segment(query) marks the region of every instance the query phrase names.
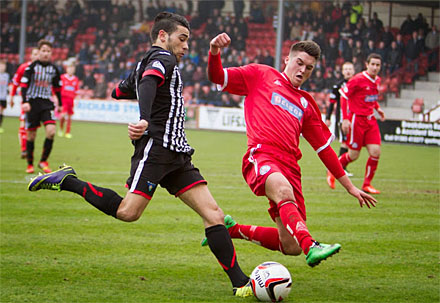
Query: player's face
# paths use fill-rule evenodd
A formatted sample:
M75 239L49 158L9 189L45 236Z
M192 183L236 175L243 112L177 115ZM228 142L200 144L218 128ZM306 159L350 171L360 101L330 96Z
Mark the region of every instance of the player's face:
M177 25L177 30L175 31L170 35L168 35L167 43L166 44L166 48L176 56L178 62L181 62L180 61L184 55L188 52L188 48L189 31L188 29L184 27L179 25L178 27Z
M39 55L39 50L35 48L34 48L31 53L31 57L30 57L32 62L36 61L37 59L38 61Z
M4 73L6 70L6 64L2 62L0 64L0 73Z
M342 68L342 73L344 77L345 80L347 80L351 78L354 74L355 73L354 66L351 64L344 64Z
M286 67L284 71L289 78L291 82L294 87L298 87L302 85L311 75L313 71L316 61L316 59L305 52L291 52L285 60Z
M71 65L66 67L66 71L69 75L73 75L75 72L75 66Z
M371 76L373 77L377 76L380 71L381 67L381 60L376 58L373 58L369 60L371 61L366 64L367 69L367 73Z
M51 59L52 52L52 48L47 45L43 45L39 50L39 60L43 62L49 62Z

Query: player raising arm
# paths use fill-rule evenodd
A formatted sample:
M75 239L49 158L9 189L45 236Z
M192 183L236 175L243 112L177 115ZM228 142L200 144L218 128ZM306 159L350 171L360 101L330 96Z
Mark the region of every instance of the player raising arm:
M248 149L243 158L242 168L243 176L253 192L258 196L267 196L270 205L269 212L272 218L276 222L277 228L240 225L233 222L227 222L232 238L244 238L260 244L269 249L278 250L289 255L299 255L302 251L306 256L307 264L313 267L330 256L338 252L341 246L337 244L330 245L317 242L310 234L306 225L306 211L301 186L301 174L298 162L302 156L299 146L300 133L311 144L324 164L337 178L347 191L359 201L360 206L375 207L376 200L354 186L346 175L334 151L330 146L333 137L321 119L321 115L314 99L306 92L299 88L310 76L320 55L320 47L312 41L302 41L292 45L289 54L285 59L286 67L282 73L266 65L254 64L223 69L219 51L230 44L231 40L225 32L211 39L208 66L208 78L229 93L246 96L244 106L248 143Z

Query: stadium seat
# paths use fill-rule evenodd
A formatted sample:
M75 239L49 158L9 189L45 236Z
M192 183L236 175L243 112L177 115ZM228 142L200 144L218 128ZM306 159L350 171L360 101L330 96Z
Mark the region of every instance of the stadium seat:
M413 113L413 115L418 114L419 114L423 113L424 105L424 99L422 98L416 98L413 103L411 108Z

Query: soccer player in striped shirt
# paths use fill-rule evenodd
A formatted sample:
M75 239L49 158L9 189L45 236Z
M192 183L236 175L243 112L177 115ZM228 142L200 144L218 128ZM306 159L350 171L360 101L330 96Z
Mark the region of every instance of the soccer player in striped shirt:
M28 165L26 171L28 173L34 173L33 159L34 146L37 130L40 126L42 122L45 127L46 137L38 167L42 169L45 173L51 172L47 160L51 152L53 144L56 128L53 116L54 104L51 99L53 92L56 94L59 104L59 110L62 110L61 89L61 83L60 74L57 67L51 62L52 50L52 43L46 40L40 40L38 44L39 52L39 59L34 62L27 67L21 80L22 95L23 99L22 109L26 114L25 122L27 134L26 156Z
M244 103L244 109L248 142L248 149L243 158L242 173L251 190L258 196L266 196L269 200L269 213L278 228L236 224L236 222L227 225L232 238L238 238L250 240L272 250L278 250L287 255L298 255L304 252L307 264L312 267L341 250L341 244L328 245L317 242L311 235L306 224L306 212L301 185L301 172L298 163L302 156L299 146L300 133L310 143L323 163L337 178L347 191L359 201L360 206L375 207L376 200L354 186L346 175L334 151L330 146L333 136L322 121L319 109L314 99L299 87L309 78L320 55L320 48L314 41L302 41L292 45L289 54L285 59L286 67L282 73L266 65L254 64L223 69L219 52L231 43L230 37L224 32L211 39L208 64L208 78L229 93L246 96Z
M111 95L117 99L138 99L141 119L136 123L129 123L128 133L135 147L130 174L126 184L128 191L124 198L111 189L99 187L78 179L72 167L66 166L55 172L32 179L27 188L31 191L45 189L71 191L81 196L88 202L104 213L126 222L136 221L150 202L158 185L167 189L169 193L179 198L202 217L208 242L210 248L232 283L234 296L242 297L251 296L252 292L249 277L244 274L239 266L232 241L224 223L224 215L209 191L206 181L191 161L194 149L188 144L184 128L185 114L184 102L182 94L183 86L178 64L188 50L189 24L185 18L179 15L165 12L157 15L151 31L151 40L155 42L143 59L138 62L128 78L121 82Z

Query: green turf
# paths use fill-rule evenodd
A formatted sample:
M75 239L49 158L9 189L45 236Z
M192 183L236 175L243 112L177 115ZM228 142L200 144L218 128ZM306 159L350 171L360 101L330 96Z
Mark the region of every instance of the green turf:
M200 218L178 200L159 188L141 219L133 223L120 222L101 213L73 193L44 191L33 193L26 190L30 176L24 173L26 162L20 159L17 135L18 122L16 118L6 118L4 122L5 133L0 135L1 151L0 185L1 259L0 302L255 302L254 298L241 299L232 297L230 283L208 248L199 247L204 231ZM242 240L234 240L239 262L247 274L262 261L279 261L290 270L294 282L288 302L439 302L440 252L439 247L439 148L384 144L379 167L373 184L382 191L377 209L360 208L356 200L345 193L340 184L333 191L326 186L324 167L307 143L302 142L303 158L300 162L303 172L303 187L308 214L308 225L313 237L325 243L338 242L342 244L342 252L312 269L307 266L304 256L288 257ZM243 224L273 225L266 211L268 205L264 198L255 198L241 177L241 158L246 146L245 134L198 131L188 131L189 142L196 148L194 162L208 181L212 193L224 211ZM73 139L56 138L50 163L53 168L65 162L75 167L80 178L102 186L110 187L123 195L132 150L125 125L117 125L73 122ZM363 151L359 160L348 167L356 175L352 179L356 186L361 185L367 154ZM39 129L35 152L36 160L40 156L44 134Z

